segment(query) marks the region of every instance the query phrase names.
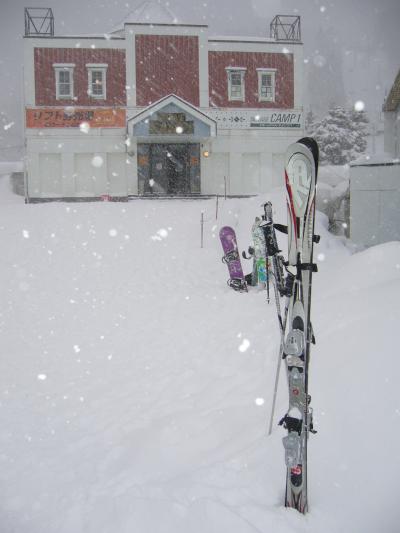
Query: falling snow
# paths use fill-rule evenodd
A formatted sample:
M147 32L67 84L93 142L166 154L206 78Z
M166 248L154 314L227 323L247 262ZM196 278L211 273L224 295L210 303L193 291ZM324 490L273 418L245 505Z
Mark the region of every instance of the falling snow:
M0 325L2 352L0 373L1 447L1 532L106 533L119 531L197 533L227 531L234 533L276 531L280 533L393 532L398 531L397 492L400 407L396 379L400 368L393 338L399 321L400 259L399 243L393 242L355 253L343 237L337 239L327 232L327 217L317 212L317 228L323 239L314 249L319 271L314 277L313 326L317 339L310 366L312 401L318 434L310 438L310 514L305 518L283 507L285 472L279 418L287 412L287 382L282 371L274 431L269 438L266 434L276 361L280 341L274 304L266 305L265 291L251 290L246 294L235 293L226 286L227 268L222 263L217 228L226 223L236 227L241 250L250 245L249 229L264 197L222 201L216 223L214 201L191 202L129 201L124 209L114 202L67 206L61 203L25 206L22 198L10 194L9 177L0 177L1 286ZM332 101L357 112L366 111L379 148L382 136L380 119L383 100L398 71L398 17L390 17L389 1L384 0L361 13L355 3L288 2L292 14L302 14L304 45L304 110L313 109L321 118ZM272 7L261 1L186 3L163 1L97 5L73 3L55 6L56 28L73 33L77 25L66 12L78 13L81 25L90 14L89 32L105 39L85 37L72 45L80 49L117 46L113 26L129 10L144 23L208 23L211 36L220 30L266 36ZM21 31L3 16L3 39L0 159L15 153L22 159L21 78ZM135 171L132 142L124 133L109 144L119 151L122 145L130 173ZM277 221L284 222L286 215L283 190L272 192ZM109 172L106 158L91 151L91 175ZM46 144L46 149L67 154L69 139ZM328 208L335 192L320 187L321 203ZM102 132L83 121L78 130L84 135ZM204 248L200 249L200 210L205 214ZM290 57L292 47L279 45L275 48ZM78 108L68 105L61 109L72 117ZM378 421L378 431L369 431L372 421Z
M81 132L86 134L89 133L90 129L90 124L87 122L82 122L79 127L79 128Z
M362 101L360 100L355 102L354 107L355 111L357 111L359 112L364 110L365 108L365 103Z
M247 351L250 346L250 341L247 339L243 339L243 340L238 349L239 349L239 351L243 353Z
M103 157L97 155L93 157L91 163L93 167L99 168L103 166L104 162Z

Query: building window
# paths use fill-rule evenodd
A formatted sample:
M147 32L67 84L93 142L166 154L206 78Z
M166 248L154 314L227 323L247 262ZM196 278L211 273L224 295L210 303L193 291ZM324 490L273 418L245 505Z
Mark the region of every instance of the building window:
M227 67L226 69L228 77L228 99L231 101L245 101L245 83L244 78L246 70L245 68L237 67Z
M259 101L266 101L275 102L275 77L276 69L257 69L258 75L258 87Z
M74 99L74 80L73 75L75 64L53 64L53 68L55 69L56 89L56 99Z
M88 95L93 98L100 99L106 99L106 78L107 64L86 64L88 71Z

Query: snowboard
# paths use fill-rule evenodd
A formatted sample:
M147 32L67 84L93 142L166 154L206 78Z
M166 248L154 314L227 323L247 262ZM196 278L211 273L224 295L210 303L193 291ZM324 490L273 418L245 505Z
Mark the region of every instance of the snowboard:
M254 255L255 269L257 273L257 278L258 284L265 283L267 282L266 250L266 246L264 233L261 227L260 228L261 219L257 216L252 227L252 236L254 247Z
M235 290L247 292L247 284L244 276L239 254L236 236L234 229L228 226L223 226L220 231L219 234L224 254L222 261L227 265L230 277L227 282L228 285Z

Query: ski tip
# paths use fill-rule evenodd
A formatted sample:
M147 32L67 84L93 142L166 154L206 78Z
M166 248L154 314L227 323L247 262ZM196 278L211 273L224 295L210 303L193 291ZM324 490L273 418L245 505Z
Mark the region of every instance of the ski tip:
M317 143L315 139L311 137L304 137L297 141L297 142L302 144L306 146L312 153L315 163L316 169L318 168L319 156L319 148Z

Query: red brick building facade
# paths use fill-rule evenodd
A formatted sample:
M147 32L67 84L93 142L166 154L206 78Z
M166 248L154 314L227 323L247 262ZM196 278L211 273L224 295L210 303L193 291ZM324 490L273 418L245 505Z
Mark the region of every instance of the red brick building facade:
M24 65L27 154L27 198L122 196L156 194L218 194L226 190L230 195L264 192L277 183L285 147L302 133L302 42L284 42L270 38L236 38L210 37L207 26L157 23L128 23L112 34L104 37L53 37L25 36Z
M210 105L214 107L270 108L290 109L294 108L294 63L292 54L253 52L209 52L209 81ZM230 101L227 88L227 80L226 67L236 65L246 68L246 77L245 82L246 88L244 101ZM275 84L275 98L273 102L259 100L257 70L262 68L275 69L277 73Z
M197 37L178 35L135 35L135 46L137 98L137 105L145 107L170 94L174 94L195 106L199 106L199 43Z
M74 97L70 99L63 99L62 105L94 106L126 106L126 69L125 50L115 49L69 48L50 48L36 47L34 51L35 95L35 106L59 106L61 101L56 99L56 82L53 64L74 64ZM88 94L88 83L87 64L107 64L107 99L94 101Z

